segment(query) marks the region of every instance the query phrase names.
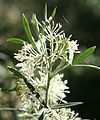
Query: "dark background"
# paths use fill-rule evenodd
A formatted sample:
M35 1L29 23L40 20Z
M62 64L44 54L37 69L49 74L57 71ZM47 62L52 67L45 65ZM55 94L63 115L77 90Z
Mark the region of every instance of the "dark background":
M87 64L94 64L100 66L100 0L47 0L0 0L0 87L5 88L9 88L9 87L14 85L13 77L10 74L6 67L8 65L12 65L13 56L13 52L17 51L17 50L20 46L9 43L6 40L11 37L26 38L22 25L21 17L24 12L28 19L30 21L32 14L32 13L36 13L38 18L40 21L44 19L43 16L44 4L47 3L48 5L48 14L49 16L56 5L57 7L57 13L55 19L56 22L60 22L62 24L66 34L68 37L71 33L73 35L72 39L78 39L78 43L80 44L80 50L83 50L82 51L87 48L93 46L97 46L95 53L91 56L84 62ZM76 112L79 112L81 117L83 118L87 118L93 120L100 120L100 114L99 116L100 110L99 111L100 103L100 71L93 69L87 68L83 68L79 67L81 68L77 68L66 70L64 71L65 75L65 78L69 81L68 85L70 88L71 94L67 94L67 101L80 101L84 102L84 104L73 108ZM10 106L14 107L15 105L15 95L16 94L12 93L1 92L0 95L0 105L3 106ZM8 120L8 118L1 114L7 114L2 112L0 114L0 120ZM13 118L10 112L9 115L11 118L9 116L9 120L13 120L17 117ZM66 20L62 17L65 16ZM67 19L68 23L66 21Z

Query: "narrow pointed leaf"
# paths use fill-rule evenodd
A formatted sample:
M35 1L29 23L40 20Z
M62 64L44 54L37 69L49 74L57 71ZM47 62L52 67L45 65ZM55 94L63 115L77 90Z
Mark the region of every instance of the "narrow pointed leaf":
M20 78L22 78L27 86L34 95L34 91L36 89L27 81L26 77L25 77L16 69L8 66L8 69L12 72L17 76Z
M82 53L75 59L74 60L72 65L80 64L82 62L91 55L94 51L96 47L97 46L92 46L94 47L91 47L86 50L84 50L86 51Z
M33 26L33 28L37 36L39 36L39 24L37 23L39 23L36 17L36 14L33 14L31 21L31 22Z
M45 4L44 13L45 21L47 21L47 4Z
M38 120L43 120L44 118L44 113L43 111Z
M52 77L53 77L59 72L62 70L64 69L62 68L66 66L65 65L66 61L64 60L63 59L60 63L52 73Z
M44 101L41 99L39 94L35 89L32 84L28 82L26 77L25 77L16 69L9 66L8 65L8 69L12 72L17 76L18 76L18 77L23 79L25 83L32 93L32 94L36 94L37 99L42 103L40 104L43 104L47 109L47 107Z
M76 65L71 66L74 67L88 67L93 68L99 70L100 70L100 67L93 65L86 65L82 64L78 64Z
M12 67L8 66L8 69L12 72L17 76L19 77L27 80L18 70Z
M19 109L17 108L0 108L0 111L19 111Z
M38 50L38 49L35 43L35 41L33 37L30 29L29 24L24 14L23 13L22 20L25 31L30 43L31 43L33 47L37 52Z
M24 112L28 112L28 111L21 108L10 108L12 107L8 108L0 107L0 111L15 111Z
M55 7L50 17L49 18L50 21L54 18L56 13L57 7Z
M51 16L54 17L55 17L56 12L57 8L56 6L53 11Z
M13 42L11 43L19 44L23 45L23 44L25 41L21 39L17 38L10 38L6 40L9 42Z
M66 108L73 107L84 103L80 102L68 102L70 103L56 105L51 106L52 109L57 109Z

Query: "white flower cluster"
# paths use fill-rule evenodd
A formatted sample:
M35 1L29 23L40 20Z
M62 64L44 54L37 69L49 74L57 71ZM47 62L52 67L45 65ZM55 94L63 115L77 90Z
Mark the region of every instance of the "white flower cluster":
M65 37L65 35L64 31L60 31L60 30L62 26L59 24L54 25L54 22L50 23L47 25L45 24L47 23L43 22L43 26L47 26L42 29L44 31L39 34L39 38L36 44L38 51L37 51L33 48L31 44L27 43L24 43L24 45L21 50L14 54L15 56L13 57L17 59L19 63L16 66L25 77L27 78L28 82L32 84L36 91L40 96L43 101L45 101L48 107L49 108L44 108L40 101L37 98L35 94L33 95L31 94L29 90L25 84L23 84L23 80L18 81L18 86L17 93L20 89L22 90L20 96L22 103L23 101L23 106L25 109L30 111L32 109L34 120L38 120L39 115L44 111L45 114L44 119L45 120L81 120L77 118L77 114L76 114L72 111L69 109L62 108L60 109L51 109L52 105L58 105L61 103L68 103L63 99L67 96L66 95L65 93L69 93L69 89L66 84L67 84L67 80L63 81L62 78L63 78L63 74L60 74L58 73L53 76L52 77L52 72L54 72L53 68L53 64L58 60L66 61L68 64L72 64L74 53L78 53L78 46L77 41L72 40L71 42L70 37L68 38ZM50 45L49 46L49 47L46 46Z
M24 44L24 45L21 50L18 51L18 53L14 53L15 56L13 57L15 58L20 62L15 66L19 68L20 68L20 72L21 72L28 78L34 77L34 71L38 68L39 64L41 66L44 61L43 62L43 57L41 53L40 54L33 49L31 44L25 43Z
M76 112L72 111L71 111L70 107L69 109L63 108L60 109L52 110L49 111L49 116L47 112L47 115L44 120L81 120L81 118L77 117L79 115L74 113Z
M38 120L37 116L40 115L41 115L42 111L43 113L44 111L45 115L43 120L81 120L81 118L76 116L78 116L78 113L76 113L69 108L68 109L64 108L53 110L44 108L39 111L37 112L39 113L33 114L27 113L19 114L19 117L26 119L27 118L30 118L26 120Z
M50 82L49 91L48 95L49 93L49 98L48 98L50 102L50 104L58 103L57 102L58 100L63 102L65 103L67 102L62 99L66 97L65 93L69 93L68 89L70 88L66 86L67 82L67 80L66 80L63 82L62 80L63 74L58 74L52 78Z
M19 79L17 83L16 91L18 96L19 96L22 102L22 108L24 111L28 111L28 112L32 110L34 114L34 120L36 120L39 118L35 116L37 116L41 115L42 112L45 111L45 116L44 120L66 120L68 118L68 120L70 120L69 118L74 118L75 113L71 112L71 110L69 109L64 109L66 108L61 109L53 110L49 108L50 109L42 108L41 109L41 105L40 103L36 97L35 94L33 96L25 84L23 80L24 79ZM49 89L48 97L49 105L51 105L56 104L57 106L58 100L61 102L68 103L62 99L66 97L65 93L69 93L68 88L66 85L67 84L67 80L66 80L63 82L62 80L63 74L57 74L56 76L51 79ZM45 100L46 87L47 79L48 76L47 75L45 76L44 74L40 73L41 75L41 79L35 78L37 79L33 81L34 85L34 86L39 94L40 94L41 97L42 95L42 99ZM29 114L23 113L24 117L26 115L28 118ZM20 118L22 115L23 114L19 114Z
M65 93L69 93L69 87L66 86L67 82L67 80L66 80L63 82L62 80L63 74L58 74L50 80L50 84L49 88L48 97L49 105L56 104L57 104L59 99L60 102L68 103L62 99L66 97ZM27 105L30 106L29 104L32 99L36 99L36 98L34 95L32 98L32 94L29 91L29 90L25 84L23 80L24 79L19 79L19 81L17 83L17 91L16 91L18 96L20 96L22 102L24 107L27 108ZM37 79L32 79L33 86L34 86L36 90L40 95L43 100L45 100L45 97L47 96L45 96L47 84L48 76L42 73L40 73L41 77L40 79L36 78ZM38 104L37 106L39 106Z

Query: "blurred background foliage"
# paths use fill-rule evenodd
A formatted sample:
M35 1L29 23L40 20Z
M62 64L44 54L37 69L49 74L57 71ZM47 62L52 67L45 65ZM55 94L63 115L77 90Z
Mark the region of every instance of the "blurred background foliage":
M47 3L48 5L48 13L50 14L54 7L57 6L57 13L55 19L56 22L60 22L62 24L66 34L68 37L71 33L73 39L78 39L78 41L80 45L80 50L82 51L91 46L97 46L95 53L86 60L85 63L94 64L99 66L100 64L100 0L46 0L0 0L0 88L4 89L13 88L15 85L15 77L8 71L6 66L9 65L13 65L12 61L16 62L13 58L13 52L16 52L18 48L22 47L11 43L8 43L6 40L11 37L15 37L19 38L26 39L26 38L22 25L21 17L24 12L30 22L31 17L33 13L36 13L39 20L43 20L43 14L44 4ZM100 109L100 72L94 69L89 69L83 68L79 67L81 68L75 68L71 70L64 70L65 76L68 80L71 93L72 94L68 94L66 99L69 101L80 101L84 102L84 104L73 108L76 112L79 112L81 117L83 118L87 118L99 120L100 118L99 111L100 113L99 107ZM14 106L19 103L16 102L17 98L14 96L16 96L14 92L9 93L4 91L0 91L0 107L16 107ZM16 120L16 112L0 111L0 120L12 120ZM9 115L9 119L8 118Z

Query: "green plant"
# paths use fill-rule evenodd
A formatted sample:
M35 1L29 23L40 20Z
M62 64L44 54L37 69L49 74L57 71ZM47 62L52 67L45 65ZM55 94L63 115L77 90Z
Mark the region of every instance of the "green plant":
M79 44L77 44L77 40L71 40L71 36L67 37L62 29L62 25L59 23L54 24L56 23L53 21L56 11L56 7L53 11L50 17L48 19L47 14L47 5L45 5L45 20L40 23L34 13L31 20L36 37L34 38L32 34L30 29L29 24L24 14L23 14L22 18L23 24L28 40L26 41L23 40L18 38L11 38L7 40L22 45L22 49L17 52L19 53L14 53L14 58L18 60L18 61L17 65L13 68L14 67L8 67L18 78L16 88L16 92L22 102L22 106L19 108L13 109L16 110L21 111L18 115L18 117L23 119L46 120L79 120L78 114L75 114L74 111L71 111L70 107L77 105L82 104L82 102L71 102L69 103L63 99L67 96L66 95L65 93L69 93L69 89L67 86L67 80L62 81L63 75L64 74L60 74L61 71L66 68L69 68L77 66L82 66L95 68L100 70L100 68L96 66L92 65L84 65L80 63L93 53L96 47L95 46L87 49L86 51L82 53L76 58L75 59L74 54L79 54L80 52L78 49ZM54 64L58 63L58 65L57 66Z

